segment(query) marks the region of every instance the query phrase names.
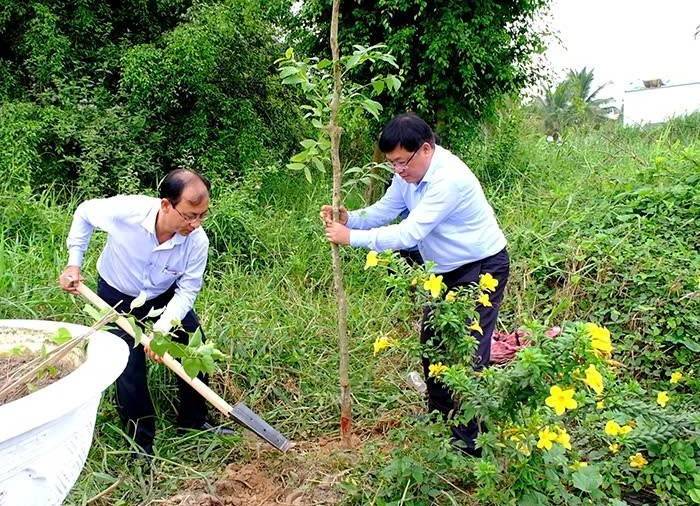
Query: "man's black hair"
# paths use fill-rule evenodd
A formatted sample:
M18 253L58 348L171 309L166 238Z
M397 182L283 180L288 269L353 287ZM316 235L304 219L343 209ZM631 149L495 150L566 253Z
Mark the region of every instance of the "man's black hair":
M206 188L209 194L211 190L211 185L208 179L194 170L179 168L170 171L161 182L159 189L159 195L161 199L168 199L173 205L177 205L181 200L184 189L194 180L199 180Z
M395 117L386 124L382 130L378 142L380 150L384 153L388 153L399 147L411 152L415 151L427 141L431 146L435 147L435 135L429 125L418 116L412 113L405 113Z

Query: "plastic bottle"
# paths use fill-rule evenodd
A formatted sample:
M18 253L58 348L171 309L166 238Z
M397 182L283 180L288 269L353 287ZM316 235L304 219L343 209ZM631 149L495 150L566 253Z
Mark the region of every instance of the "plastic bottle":
M425 394L427 390L427 386L419 373L415 371L412 371L407 374L406 380L409 386L421 394Z

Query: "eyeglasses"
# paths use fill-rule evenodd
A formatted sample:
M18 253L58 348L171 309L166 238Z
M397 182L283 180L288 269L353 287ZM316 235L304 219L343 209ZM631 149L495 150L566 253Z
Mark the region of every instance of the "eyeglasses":
M414 151L410 157L404 162L394 161L394 162L387 160L387 161L394 169L399 168L404 168L408 166L411 161L420 150L420 146L416 151Z
M186 213L188 214L183 214L177 209L175 205L172 205L172 207L183 219L189 223L194 222L198 220L202 223L206 220L208 216L208 212L206 211L200 214L194 214Z

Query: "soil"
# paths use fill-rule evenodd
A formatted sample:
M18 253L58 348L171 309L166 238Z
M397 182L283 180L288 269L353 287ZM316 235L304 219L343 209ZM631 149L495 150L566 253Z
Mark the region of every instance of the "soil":
M33 359L41 353L44 345L48 351L55 345L51 344L45 345L46 341L52 334L48 332L38 331L29 329L5 328L0 328L0 387L4 386L11 375L15 373L19 368ZM82 361L81 353L77 349L59 363L47 366L35 376L32 380L25 383L5 394L0 395L0 405L14 401L46 386L68 375L79 366Z
M191 482L189 490L180 493L162 502L164 506L314 506L334 505L340 503L343 495L339 487L340 482L351 471L356 453L344 453L337 440L324 439L317 441L301 442L287 453L283 455L260 446L256 441L250 440L249 445L256 447L252 463L231 463L222 471L213 485L208 487L203 482ZM358 440L354 443L356 447L362 443Z

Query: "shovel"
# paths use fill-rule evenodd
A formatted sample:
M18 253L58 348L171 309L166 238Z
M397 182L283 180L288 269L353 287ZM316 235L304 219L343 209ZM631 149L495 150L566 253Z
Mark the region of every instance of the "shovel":
M197 378L190 378L180 363L167 353L161 357L163 363L222 413L226 416L231 418L241 425L246 428L281 452L285 452L293 446L292 442L271 426L244 404L240 402L232 406ZM83 298L100 310L111 308L108 304L84 284L80 283L77 290ZM116 324L135 339L136 337L131 325L124 317L120 316L115 320ZM150 344L151 338L143 334L140 341L142 345Z

